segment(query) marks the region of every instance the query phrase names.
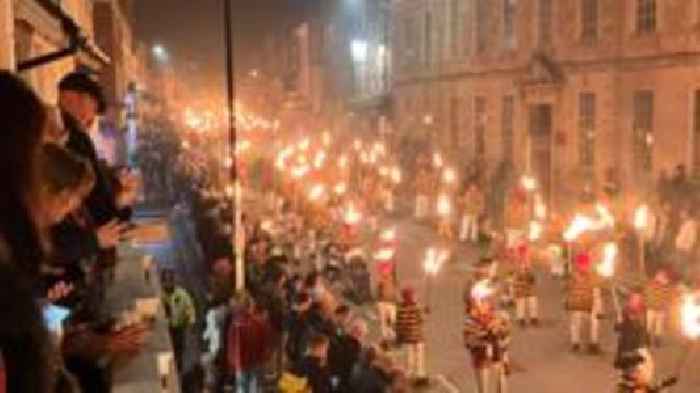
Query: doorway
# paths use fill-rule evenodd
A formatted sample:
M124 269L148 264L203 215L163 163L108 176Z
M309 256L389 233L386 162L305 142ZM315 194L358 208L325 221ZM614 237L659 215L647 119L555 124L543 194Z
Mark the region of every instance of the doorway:
M530 123L529 136L531 141L530 145L531 169L533 175L537 178L540 185L543 200L551 205L552 150L551 142L552 128L552 104L535 104L530 106L529 111L529 117Z

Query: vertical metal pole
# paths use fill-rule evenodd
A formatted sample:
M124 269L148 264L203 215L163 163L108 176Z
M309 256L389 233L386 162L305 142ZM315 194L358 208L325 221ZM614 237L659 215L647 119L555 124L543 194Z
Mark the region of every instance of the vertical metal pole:
M244 231L241 220L241 189L240 184L237 178L238 170L238 165L236 153L237 138L235 104L234 55L232 28L233 24L232 17L231 0L224 0L224 21L227 88L227 105L228 135L229 139L228 148L228 154L232 160L232 166L229 174L229 178L234 188L234 194L230 195L233 214L233 228L232 232L233 258L235 265L234 274L235 288L236 292L242 292L245 288L245 277L244 260L245 246Z

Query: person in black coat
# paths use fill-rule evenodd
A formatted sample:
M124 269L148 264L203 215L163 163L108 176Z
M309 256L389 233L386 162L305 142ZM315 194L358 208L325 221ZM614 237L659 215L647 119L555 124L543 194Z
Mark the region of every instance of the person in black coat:
M308 355L303 358L295 373L297 375L301 377L306 378L311 389L312 393L330 393L334 391L334 386L338 386L338 380L332 378L327 362L327 357L329 346L329 342L328 337L321 335L316 335L311 339L308 350Z

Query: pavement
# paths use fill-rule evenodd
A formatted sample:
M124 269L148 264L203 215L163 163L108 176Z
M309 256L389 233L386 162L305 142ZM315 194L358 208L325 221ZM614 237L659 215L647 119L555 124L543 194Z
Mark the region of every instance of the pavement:
M567 315L563 307L563 294L561 282L543 271L537 273L542 323L540 328L514 328L511 355L513 362L513 373L510 379L509 392L558 393L614 392L618 374L612 366L617 337L613 333L612 321L604 320L601 324L601 343L604 353L597 356L571 353L568 338L568 326ZM430 301L431 312L428 316L425 328L426 338L427 366L433 382L428 392L476 392L469 356L462 344L462 325L464 313L462 296L469 274L469 265L477 259L476 248L460 245L455 248L453 260L442 269L435 278ZM396 226L398 243L397 255L399 279L402 285L410 284L425 295L426 284L422 268L422 261L426 248L440 244L433 227L416 223L412 218L387 219L381 224ZM657 376L664 377L676 373L687 348L680 345L677 340L669 340L668 346L652 351L656 361ZM700 389L700 375L695 368L700 360L700 349L691 351L680 375L682 380L671 392L676 393L697 393Z

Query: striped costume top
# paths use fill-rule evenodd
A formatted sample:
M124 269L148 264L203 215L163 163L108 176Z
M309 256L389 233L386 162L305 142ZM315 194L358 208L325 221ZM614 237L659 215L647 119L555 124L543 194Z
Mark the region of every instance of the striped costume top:
M670 307L676 296L676 291L674 287L670 285L662 285L655 280L650 280L645 287L645 299L648 310L659 311L667 311Z
M412 344L424 342L423 331L423 316L418 304L414 303L402 302L398 308L397 315L396 330L398 342L402 344Z

